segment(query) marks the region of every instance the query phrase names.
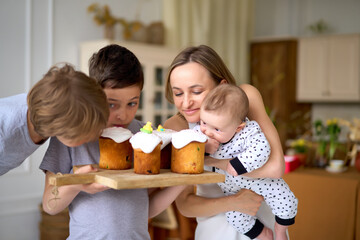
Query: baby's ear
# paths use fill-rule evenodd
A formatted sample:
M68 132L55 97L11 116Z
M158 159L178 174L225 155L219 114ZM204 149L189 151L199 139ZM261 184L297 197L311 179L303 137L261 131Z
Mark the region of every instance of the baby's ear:
M220 84L227 84L229 82L225 79L222 79L220 82Z
M246 126L246 122L241 122L237 128L236 129L237 134L239 132Z

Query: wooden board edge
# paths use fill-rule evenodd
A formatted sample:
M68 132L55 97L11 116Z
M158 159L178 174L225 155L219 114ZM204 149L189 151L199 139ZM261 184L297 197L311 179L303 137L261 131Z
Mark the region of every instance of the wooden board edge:
M96 182L101 183L107 182L104 185L117 190L124 189L152 188L163 187L167 187L183 185L188 185L207 184L223 182L225 181L225 175L217 173L211 172L205 172L201 174L182 174L176 173L178 178L181 179L185 176L192 176L192 179L187 179L185 183L183 182L174 182L164 181L160 182L156 181L148 181L138 182L129 180L120 182L113 179L106 178L106 181L102 181L102 175L97 175L95 179ZM172 175L173 178L176 178L176 175ZM211 179L208 178L211 177Z
M55 174L49 177L49 184L55 186L60 186L78 184L86 184L93 183L95 178L95 174L93 173L89 173L85 174Z

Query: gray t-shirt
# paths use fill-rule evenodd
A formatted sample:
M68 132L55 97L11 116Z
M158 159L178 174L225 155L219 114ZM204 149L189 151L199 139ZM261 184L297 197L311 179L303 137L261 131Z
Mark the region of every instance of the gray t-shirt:
M119 190L110 189L105 191L94 194L89 194L81 192L77 195L69 206L70 220L70 235L68 239L93 239L112 239L116 240L123 239L129 240L150 239L148 231L148 208L149 202L147 189L141 189ZM48 149L40 166L40 169L50 171L56 173L71 173L73 165L94 164L98 164L100 155L98 141L85 144L78 147L72 148L67 147L59 142L56 138L51 138ZM129 130L135 133L144 125L135 119L129 126Z
M9 97L0 99L0 175L4 174L10 170L18 166L37 149L41 145L34 144L30 137L27 124L27 111L28 109L26 99L27 94L20 94Z

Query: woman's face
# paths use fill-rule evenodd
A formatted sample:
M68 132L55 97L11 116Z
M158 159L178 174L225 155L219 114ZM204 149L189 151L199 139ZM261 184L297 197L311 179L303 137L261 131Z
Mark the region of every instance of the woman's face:
M205 97L216 85L215 81L211 78L209 73L206 68L199 64L194 62L191 62L177 67L172 70L170 77L170 82L173 94L174 103L180 113L185 117L188 122L193 123L200 121L200 107Z
M135 117L139 105L141 90L137 85L133 85L135 86L131 86L123 88L117 88L113 89L109 88L105 88L104 91L106 94L109 105L110 111L109 119L108 120L107 127L120 127L127 128L128 126Z

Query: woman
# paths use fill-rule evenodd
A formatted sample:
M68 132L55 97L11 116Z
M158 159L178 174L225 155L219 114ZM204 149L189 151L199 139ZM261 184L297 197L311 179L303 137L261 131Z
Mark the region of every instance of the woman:
M199 110L204 98L213 88L219 84L227 83L235 85L236 83L234 78L220 57L214 50L207 46L202 45L198 47L191 47L187 48L178 54L171 64L166 83L166 98L177 107L179 113L166 121L164 127L179 131L191 127L200 120ZM217 184L207 184L197 186L197 194L194 193L193 187L187 187L177 199L176 202L178 208L182 214L188 217L197 217L198 224L195 234L195 239L249 239L238 233L228 224L224 213L228 211L239 211L251 215L255 215L260 207L262 197L249 190L241 190L238 194L226 197ZM269 142L271 147L271 154L269 160L263 167L246 174L245 176L263 178L278 178L282 177L284 170L284 159L280 141L277 131L266 113L261 96L257 89L250 85L244 84L239 86L244 90L248 97L249 101L249 112L248 119L255 120L259 123ZM268 227L273 227L274 223L274 217L271 212L269 207L263 206L260 210L258 216L264 223ZM219 161L206 156L206 164L224 169L228 161L221 160ZM267 239L272 234L270 230L261 232Z

